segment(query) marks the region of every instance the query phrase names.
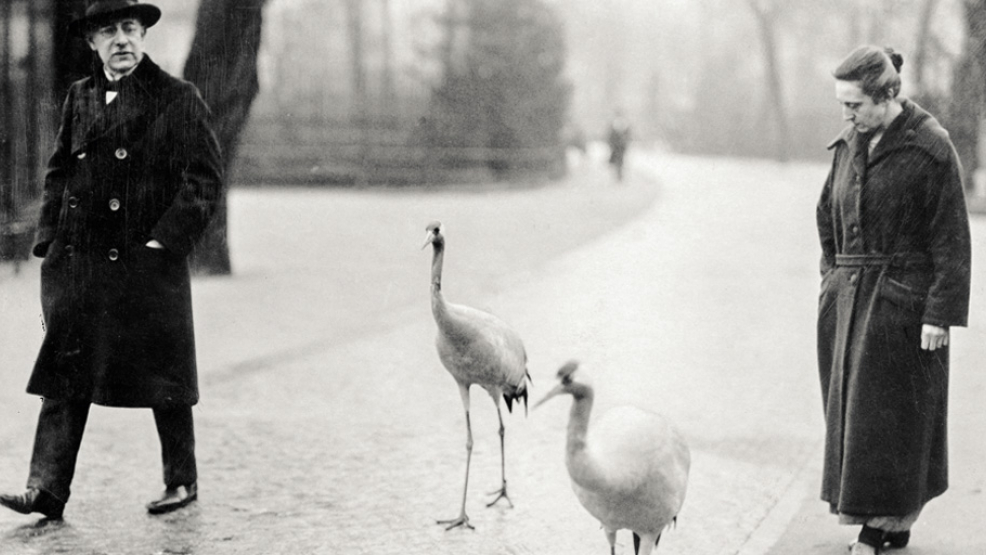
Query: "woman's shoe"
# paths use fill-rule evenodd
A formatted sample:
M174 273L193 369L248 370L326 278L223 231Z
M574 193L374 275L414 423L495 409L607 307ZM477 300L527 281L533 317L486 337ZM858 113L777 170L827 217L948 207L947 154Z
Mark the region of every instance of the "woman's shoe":
M910 537L910 533L909 529L904 531L896 532L885 532L883 538L885 545L891 548L902 548L908 545Z
M865 525L860 531L857 540L850 544L851 555L880 555L883 546L885 541L885 531Z
M880 555L881 551L880 548L876 547L858 541L854 541L849 544L850 555Z

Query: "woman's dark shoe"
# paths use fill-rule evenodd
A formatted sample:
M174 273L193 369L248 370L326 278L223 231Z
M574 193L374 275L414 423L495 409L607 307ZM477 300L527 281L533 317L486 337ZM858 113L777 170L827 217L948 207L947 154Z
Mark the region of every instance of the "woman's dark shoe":
M197 499L197 486L195 482L187 486L180 486L176 488L170 488L166 489L162 497L147 504L147 509L150 514L161 514L170 512L181 508L189 504Z
M880 555L885 539L885 531L864 525L860 532L856 541L852 542L849 546L852 555L862 555L872 553L876 555Z
M891 548L902 548L908 545L910 537L910 531L908 530L898 532L886 532L883 538L886 545Z
M4 506L21 514L41 513L50 519L61 519L63 514L65 504L50 494L42 490L35 488L30 488L20 495L0 494L0 505Z

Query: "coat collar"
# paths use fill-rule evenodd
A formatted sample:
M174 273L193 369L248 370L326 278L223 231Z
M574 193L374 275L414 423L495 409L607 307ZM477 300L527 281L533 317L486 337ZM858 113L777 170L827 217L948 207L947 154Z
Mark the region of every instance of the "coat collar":
M160 88L160 76L163 72L147 54L131 74L121 79L119 97L110 105L105 104L105 97L108 80L102 67L98 68L91 77L82 80L73 114L72 153L76 153L84 149L88 143L137 118L151 107L154 96L153 91ZM108 106L113 106L112 117L109 116Z
M952 149L947 132L933 116L911 100L904 98L901 102L903 111L889 126L880 142L870 157L870 163L874 163L890 153L903 148L919 148L937 160L943 161L948 158ZM861 147L861 135L850 124L826 147L831 150L843 143L850 149L853 159Z

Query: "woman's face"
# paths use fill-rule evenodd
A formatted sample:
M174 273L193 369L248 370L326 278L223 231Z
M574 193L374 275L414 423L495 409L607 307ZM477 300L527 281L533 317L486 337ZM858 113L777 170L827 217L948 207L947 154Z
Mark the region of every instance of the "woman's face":
M870 133L883 127L888 110L888 99L879 103L875 103L872 98L863 92L858 81L850 81L836 80L836 98L842 105L843 119L852 123L858 133Z

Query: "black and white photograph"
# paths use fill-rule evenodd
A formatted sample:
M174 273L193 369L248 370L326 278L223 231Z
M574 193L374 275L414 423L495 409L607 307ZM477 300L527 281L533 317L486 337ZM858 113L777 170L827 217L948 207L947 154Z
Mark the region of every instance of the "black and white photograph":
M986 0L0 0L0 555L459 555L985 555L986 549L986 268L978 259L986 242Z

